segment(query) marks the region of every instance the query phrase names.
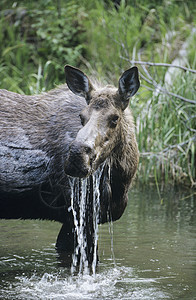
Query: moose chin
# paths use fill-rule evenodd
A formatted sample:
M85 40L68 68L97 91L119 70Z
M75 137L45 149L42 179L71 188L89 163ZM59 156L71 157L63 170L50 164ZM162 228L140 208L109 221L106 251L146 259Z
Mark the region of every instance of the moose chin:
M118 88L111 85L103 86L92 81L79 69L66 65L65 70L66 85L61 86L46 93L30 96L18 94L0 89L0 218L46 219L58 221L64 223L57 239L57 247L69 251L74 247L73 226L73 216L70 211L71 191L69 181L70 177L82 179L91 178L98 168L103 165L103 171L99 186L100 200L100 212L99 223L108 222L108 209L111 220L116 220L120 218L127 204L128 196L128 190L137 170L139 156L135 134L135 127L130 107L130 99L137 91L140 85L137 67L133 67L125 71L121 76L118 82ZM93 185L89 184L89 195L93 194Z

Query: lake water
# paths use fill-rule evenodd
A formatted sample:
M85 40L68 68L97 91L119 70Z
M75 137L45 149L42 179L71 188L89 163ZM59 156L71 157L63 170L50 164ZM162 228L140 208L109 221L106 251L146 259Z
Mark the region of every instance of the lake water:
M160 197L156 189L152 187L142 189L137 187L130 191L128 207L120 220L113 223L99 226L99 262L95 275L81 274L71 274L70 270L58 256L55 250L55 241L61 225L55 222L27 220L0 220L0 299L64 299L68 300L77 299L150 299L184 299L188 300L196 299L196 194L194 190L181 191L172 189L162 192Z

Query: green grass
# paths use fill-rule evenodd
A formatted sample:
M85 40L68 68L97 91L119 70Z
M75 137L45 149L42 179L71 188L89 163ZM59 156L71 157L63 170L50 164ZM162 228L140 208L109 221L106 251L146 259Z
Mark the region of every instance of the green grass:
M151 178L155 178L154 173L157 177L156 180L161 181L177 183L181 182L194 185L196 174L195 148L196 140L195 130L196 126L195 105L183 103L171 97L160 95L155 97L149 102L148 106L138 107L138 118L137 122L138 126L138 142L141 155L139 168L140 170L138 176L146 182Z
M30 94L49 89L62 82L65 83L64 66L67 63L75 65L79 64L81 54L83 53L83 46L80 40L81 23L83 9L78 6L74 1L69 1L65 6L59 7L56 2L50 0L46 1L39 1L39 3L30 3L27 1L15 2L12 7L12 0L9 7L7 1L4 5L4 9L0 12L0 87L16 92Z

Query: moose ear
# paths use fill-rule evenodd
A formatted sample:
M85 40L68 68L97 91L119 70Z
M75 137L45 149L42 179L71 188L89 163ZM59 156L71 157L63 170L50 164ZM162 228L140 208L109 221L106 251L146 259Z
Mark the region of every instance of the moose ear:
M64 69L65 69L65 72L66 82L70 90L75 94L86 98L86 100L89 99L90 95L90 91L91 92L93 88L88 78L83 72L78 69L68 65L66 65Z
M118 91L121 97L122 101L122 108L123 110L127 107L129 102L129 98L133 96L137 91L139 88L140 84L138 72L138 68L136 67L132 67L124 72L120 78L119 81L119 87Z

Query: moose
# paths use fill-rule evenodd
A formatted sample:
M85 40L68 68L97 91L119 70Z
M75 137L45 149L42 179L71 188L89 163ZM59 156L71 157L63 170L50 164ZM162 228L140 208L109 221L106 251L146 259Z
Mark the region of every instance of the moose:
M93 82L78 68L66 65L65 70L66 85L62 85L46 93L30 96L22 95L4 90L0 90L0 218L46 219L62 222L62 227L58 236L56 246L58 251L73 252L75 246L73 216L70 206L71 197L70 178L89 178L91 183L95 171L107 160L107 164L104 165L99 187L100 201L99 223L104 223L110 220L114 221L120 218L126 208L128 197L128 190L136 172L139 157L132 114L129 108L129 100L137 91L140 85L137 67L133 67L125 71L119 79L118 89L111 85L103 86ZM92 212L91 196L93 192L93 184L89 183L89 201L87 209L87 220ZM91 233L89 229L89 257L92 251Z

